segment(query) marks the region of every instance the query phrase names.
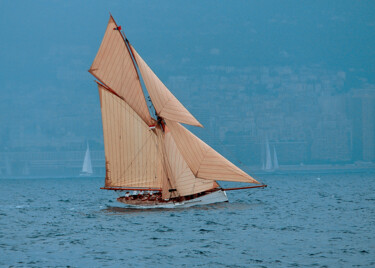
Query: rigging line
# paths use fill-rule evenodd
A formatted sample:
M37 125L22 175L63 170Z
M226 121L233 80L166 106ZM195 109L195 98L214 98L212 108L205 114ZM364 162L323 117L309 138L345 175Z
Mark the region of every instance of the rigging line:
M141 176L138 177L137 180L138 185L140 185L144 183L148 184L148 178L144 176L146 172L146 176L147 175L148 167L148 158L150 157L146 157L146 161L144 164L143 159L142 157L141 159L142 163L141 166L146 168L142 168L141 171ZM152 140L152 134L150 135L151 139L146 138L146 141L142 147L138 152L143 151L143 147L146 146L146 155L149 156L148 147L149 141ZM132 161L130 164L131 165L133 164L133 160L134 162L138 157L136 156ZM137 170L136 173L138 173ZM144 179L145 178L147 179Z
M152 107L156 115L156 109L153 103L150 95L146 86L145 79L142 75L139 65L135 58L133 49L128 39L127 40L125 36L126 43L129 50L130 55L136 70L139 80L142 90L143 96L145 99L147 104L147 99L145 95L145 91L146 92ZM141 79L142 79L144 86L144 87L142 86Z
M146 168L142 170L144 170L143 175L141 176L146 178L146 183L152 183L153 187L155 183L153 176L151 176L155 174L149 174L151 179L150 181L147 175L149 169L148 168L149 165L153 172L151 173L156 173L155 166L152 165L152 162L150 158L149 160L149 157L146 158L146 162L145 164ZM149 147L146 148L147 154L147 155L151 154L150 153ZM146 172L146 177L145 175ZM151 150L152 152L152 149Z
M156 135L156 158L155 160L159 160L158 157L159 159L160 152L159 148L160 144L158 135ZM161 180L158 182L161 186L162 189L162 181L163 175L165 170L163 168L160 172L162 173L160 174L158 173L159 171L158 167L156 167L156 173L157 177L159 174L161 177L157 179ZM158 163L160 162L156 161L157 165L160 164ZM163 166L163 161L162 163L162 168Z
M112 126L111 130L113 139L115 140L119 139L118 138L117 134L121 132L120 126L122 126L120 124L116 123L118 117L112 115L118 115L119 113L118 114L119 105L113 105L111 111L112 109L112 112L110 118L111 122L112 122L111 126ZM113 143L112 141L113 146L114 158L113 160L114 166L118 166L118 162L120 161L120 155L121 151L118 150L118 147L117 142ZM114 171L116 171L116 175L118 175L118 168L114 168ZM116 180L117 181L118 181L117 177Z
M141 170L141 175L139 179L141 183L143 178L143 183L150 184L150 181L149 183L147 175L149 167L148 162L149 162L149 158L150 157L146 157L146 161L144 163L144 158L142 158L142 166L146 167L142 169ZM148 144L147 144L145 149L146 153L147 156L150 156L148 148L149 148Z
M227 151L234 159L235 160L239 163L239 166L247 173L251 173L248 170L248 166L247 166L240 161L231 151L227 150ZM252 175L249 177L251 177L260 183L261 183L261 180L256 176ZM222 147L225 147L223 144Z
M133 163L138 157L138 156L143 149L146 144L148 144L151 139L149 139L150 135L153 135L150 133L148 137L147 137L145 142L142 145L142 146L137 152L131 161L127 166L126 168L125 166L125 169L124 173L126 172ZM123 176L126 174L120 174Z
M117 96L118 95L114 95L120 99L121 100L117 100L120 105L126 109L130 109L129 108L135 113L133 113L130 115L139 122L143 123L141 124L146 124L147 126L148 127L147 123L145 123L145 121L139 116L137 112L135 112L131 106L123 99L122 98ZM108 92L113 93L110 90L106 89ZM125 103L125 104L123 103L124 101Z
M125 116L132 118L134 120L138 120L142 122L136 115L135 117L135 112L127 105L123 105L124 104L122 102L115 98L113 98L113 95L107 95L106 93L105 98L105 103L108 103L107 107L109 105L108 101L113 101L116 103L122 104L122 105L113 105L113 104L108 107L113 112L111 113L124 114L120 112L119 113L119 108L121 112L122 107L123 108L127 111L129 111L125 113ZM105 112L106 124L108 126L108 124L112 125L110 121L114 119L117 121L117 130L119 131L114 131L118 133L120 132L122 136L126 136L122 130L119 126L123 125L121 119L123 118L113 118L112 116L109 116L108 112ZM109 131L108 127L107 128L111 137L111 141L113 139L119 139L115 136L113 136L113 131ZM119 154L120 158L120 163L123 161L121 153L121 149L117 154ZM115 147L111 146L111 151L116 151L116 146L114 145ZM120 170L120 176L122 172ZM125 120L128 121L130 120Z
M172 169L168 159L167 160L167 155L165 146L165 142L163 142L161 148L162 146L162 157L165 165L168 165L169 169L170 172L172 173ZM170 187L171 188L175 188L176 185L172 184L170 177L169 179L168 169L166 168L167 179L169 183ZM163 133L161 138L165 138L165 136ZM180 193L177 191L178 196L180 196ZM172 197L172 193L171 191L170 197ZM173 174L171 174L172 175L173 177Z
M108 151L112 151L112 147L110 142L108 145L108 139L112 140L111 133L108 133L110 124L108 117L108 113L107 109L103 109L104 107L108 107L108 101L109 103L108 96L105 94L101 94L103 103L102 110L102 118L104 125L105 123L105 128L103 125L103 134L105 149L108 153ZM112 180L111 176L112 174L109 170L109 162L107 159L107 157L105 157L106 164L105 162L106 168L106 176L107 180L104 182L108 183ZM106 138L105 138L107 135L107 142L105 142Z
M217 138L217 142L218 142L220 147L225 151L237 162L238 162L238 164L244 168L247 168L232 152L227 149L225 145L221 142L220 138ZM209 138L213 139L214 141L216 137L216 135L212 135L212 133L210 129L206 129L208 130L208 134Z
M194 177L192 190L194 193L196 185L199 182L197 181L203 180L200 178L195 174L194 173L186 162L185 158L184 158L179 149L176 143L172 134L171 132L171 138L173 141L175 145L175 149L178 154L180 154L181 158L181 162L182 160L184 164L185 163L186 166ZM180 177L184 172L184 170L182 170L178 176L175 177ZM204 157L206 156L207 150L206 151ZM204 161L204 158L203 159ZM198 169L199 171L199 168Z
M120 87L122 89L124 85L124 81L123 77L125 60L124 51L125 50L121 49L121 58L120 75L121 76ZM123 150L119 149L120 174L122 173L123 166L120 164L123 163ZM120 138L120 142L119 147L121 148L123 145L123 143L121 139L123 135L122 130L122 125L121 123L116 125L119 127ZM123 184L124 178L120 175L121 180L121 184ZM126 116L126 115L130 113L123 114L121 110L117 113L120 114L120 113ZM118 120L121 120L119 119L123 116L119 116ZM123 108L127 108L126 106ZM117 25L116 26L117 28Z
M206 148L206 149L203 154L203 157L199 164L199 166L196 172L197 173L193 175L198 176L198 174L199 170L207 155L209 148Z
M121 26L118 26L111 14L110 14L111 19L116 27L112 29L117 32L119 33L113 33L113 31L110 31L110 37L113 38L119 34L120 34L121 38L123 42L124 43L120 42L125 45L125 47L133 65L136 74L138 79L138 83L140 83L140 80L138 72L131 52L129 47L128 46L128 41L126 37L124 32L121 30ZM142 117L146 116L145 120L148 125L151 121L149 120L150 116L143 115L141 111L140 113L141 117ZM122 83L124 78L125 80L127 76L124 76L124 70L122 70L121 73ZM93 74L92 70L89 70L95 77L103 83L100 79ZM141 84L139 84L139 85L141 89L141 93L144 95ZM122 59L124 62L125 58L125 55L123 54L122 55ZM123 50L125 49L121 49L122 53L127 53ZM122 64L121 69L123 69L124 64ZM147 104L145 101L146 106L147 108Z
M156 155L160 156L161 161L162 165L162 177L159 179L161 180L160 183L162 187L163 185L163 180L164 176L167 177L168 180L170 185L171 185L171 182L169 181L168 174L165 161L163 152L162 147L163 149L163 143L161 142L162 136L157 135L157 150L158 154Z
M125 34L123 30L117 28L119 27L118 25L112 16L113 15L110 15L115 25L118 30L115 31L118 31L124 42L128 52L131 58L132 58L132 55L127 45L128 41L128 39L127 39ZM134 61L133 62L134 67L136 70L136 67ZM137 73L138 78L139 80L138 71Z

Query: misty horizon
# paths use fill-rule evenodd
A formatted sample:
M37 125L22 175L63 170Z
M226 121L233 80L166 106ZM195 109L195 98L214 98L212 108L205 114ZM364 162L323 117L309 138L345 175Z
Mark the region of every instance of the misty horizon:
M297 165L342 165L375 162L375 68L374 55L375 39L372 33L375 27L374 4L369 1L356 2L348 1L338 5L321 1L307 4L294 1L283 3L272 1L254 3L242 1L231 3L221 2L191 3L166 1L161 4L149 3L143 9L134 1L116 3L115 7L105 3L92 4L68 2L43 5L41 0L33 3L22 2L24 9L19 10L16 3L1 3L1 30L6 41L1 42L1 82L0 175L33 174L54 165L69 166L72 174L81 168L87 141L93 153L94 169L104 169L104 150L100 106L97 88L88 70L94 58L105 30L110 11L118 24L122 26L128 39L169 89L203 125L204 129L188 128L233 162L260 169L267 153L265 148L266 140L276 152L280 166ZM206 16L196 16L197 12Z

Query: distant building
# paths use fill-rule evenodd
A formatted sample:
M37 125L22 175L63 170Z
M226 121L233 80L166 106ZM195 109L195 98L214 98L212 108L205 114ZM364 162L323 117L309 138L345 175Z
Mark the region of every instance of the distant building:
M352 121L353 132L352 139L352 148L354 157L353 161L358 161L358 160L374 162L375 160L375 86L370 86L360 89L353 89L349 95L349 101L350 105L349 108L350 113L350 117Z

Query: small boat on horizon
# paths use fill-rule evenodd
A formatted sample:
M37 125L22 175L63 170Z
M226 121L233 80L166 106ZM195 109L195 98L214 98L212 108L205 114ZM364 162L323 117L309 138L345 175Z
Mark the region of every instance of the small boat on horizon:
M268 172L274 172L278 170L279 169L279 165L277 155L275 146L273 146L273 159L272 159L270 147L268 139L266 139L264 153L265 151L265 157L262 157L262 170Z
M204 127L181 103L160 80L132 46L119 25L118 26L111 15L100 47L89 71L97 80L101 107L106 165L105 186L100 189L117 191L123 194L116 200L124 204L141 208L162 208L185 207L223 202L227 202L228 198L225 191L234 190L266 187L229 161L182 125L186 124L199 127ZM217 181L229 181L250 183L258 185L224 189L220 186ZM149 93L150 105L155 112L155 116L151 116L144 93ZM141 80L146 87L143 91Z
M81 172L80 173L80 177L89 177L93 175L93 172L91 158L90 150L88 142L87 141L87 146L85 154L83 163Z

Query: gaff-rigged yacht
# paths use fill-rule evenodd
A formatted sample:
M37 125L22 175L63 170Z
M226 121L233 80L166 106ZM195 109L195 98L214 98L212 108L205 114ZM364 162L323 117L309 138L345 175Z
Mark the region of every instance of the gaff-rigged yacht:
M184 207L228 201L225 190L265 187L266 185L249 186L240 188L222 189L216 180L242 182L256 184L260 183L233 164L201 140L181 124L186 124L199 127L203 127L159 79L130 43L111 15L106 30L98 52L89 71L97 80L101 106L106 165L105 187L100 189L119 191L125 193L116 200L129 205L140 207ZM150 114L141 83L142 78L155 111L155 119Z

